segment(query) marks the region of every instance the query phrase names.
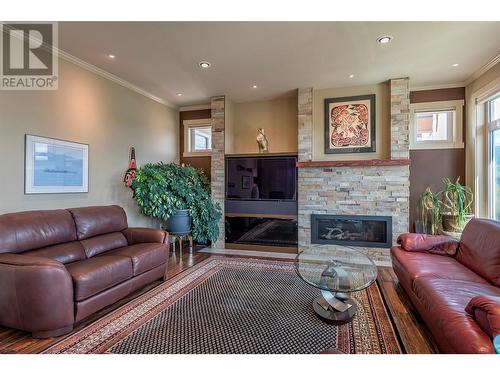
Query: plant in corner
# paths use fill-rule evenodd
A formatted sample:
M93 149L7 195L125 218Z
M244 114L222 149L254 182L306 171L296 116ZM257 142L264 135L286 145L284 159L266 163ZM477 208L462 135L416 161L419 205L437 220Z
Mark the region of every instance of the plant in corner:
M419 204L419 208L421 213L422 223L424 233L427 233L430 229L430 234L438 234L441 228L441 203L437 196L433 193L429 187L428 187L420 197Z
M469 187L461 185L458 177L456 181L452 182L447 178L442 181L444 185L443 190L439 193L441 196L441 209L443 230L449 232L461 232L466 224L473 216L470 209L471 209L473 198L473 193Z
M473 216L471 209L473 198L473 193L469 187L461 185L458 177L455 182L451 182L447 177L443 181L443 189L434 195L429 186L422 194L419 201L419 208L421 212L423 230L425 233L438 234L442 231L450 233L461 233L464 227Z
M183 166L173 163L166 164L161 163L147 164L137 170L135 179L132 186L135 192L135 198L143 214L160 220L165 221L177 214L181 210L188 210L191 218L191 232L193 239L199 243L205 243L216 240L219 234L218 223L222 215L220 206L211 202L210 187L208 180L202 171L189 166Z

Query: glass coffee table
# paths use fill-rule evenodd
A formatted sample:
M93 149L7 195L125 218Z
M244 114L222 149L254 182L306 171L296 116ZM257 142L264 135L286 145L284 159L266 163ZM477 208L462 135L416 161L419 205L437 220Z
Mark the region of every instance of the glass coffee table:
M375 281L377 276L377 267L369 257L359 251L349 247L332 245L324 246L313 246L299 253L296 258L295 263L297 273L305 282L321 290L321 296L314 299L313 306L315 313L321 318L326 321L338 324L342 324L351 320L357 312L357 306L354 300L350 297L350 293L365 289Z

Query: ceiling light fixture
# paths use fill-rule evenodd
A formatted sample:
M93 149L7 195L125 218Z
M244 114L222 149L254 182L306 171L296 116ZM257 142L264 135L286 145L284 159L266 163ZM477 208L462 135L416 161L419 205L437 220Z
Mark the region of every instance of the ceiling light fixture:
M177 93L175 94L179 97L183 95L182 93Z
M211 65L211 63L207 61L200 61L199 64L200 67L205 69L210 67Z
M253 89L257 89L258 87L258 86L254 84L252 87Z
M452 64L453 67L457 67L460 65L457 63Z
M349 77L350 78L354 78L354 74L350 74Z
M380 44L386 44L391 42L393 38L394 37L390 36L386 35L388 36L383 36L378 38L377 41Z
M116 56L113 54L108 54L108 56L107 54L108 58L113 59L115 59Z

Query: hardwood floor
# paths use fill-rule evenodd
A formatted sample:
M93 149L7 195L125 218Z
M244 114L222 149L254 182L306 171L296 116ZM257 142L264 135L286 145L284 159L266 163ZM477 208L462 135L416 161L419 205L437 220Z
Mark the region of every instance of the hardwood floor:
M391 268L379 267L379 275L377 281L385 301L387 308L396 327L398 336L406 353L418 354L437 353L436 348L424 325L419 319L405 294L398 286L397 279ZM55 338L43 339L35 339L28 333L22 331L5 328L0 326L0 354L7 354L21 353L28 354L38 353L71 334ZM185 250L182 255L171 253L167 273L169 279L190 267L212 256L211 254L195 252L191 254ZM95 321L108 313L158 285L162 282L157 281L91 316L75 326L75 330L79 330Z

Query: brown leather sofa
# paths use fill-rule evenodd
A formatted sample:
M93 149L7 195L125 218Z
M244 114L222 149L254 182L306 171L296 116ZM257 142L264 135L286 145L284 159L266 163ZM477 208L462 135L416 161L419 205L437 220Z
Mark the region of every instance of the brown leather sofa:
M459 241L445 236L434 236L418 234L403 234L398 239L399 246L391 247L392 265L400 283L430 330L441 352L446 353L495 353L493 339L500 334L500 222L482 219L474 219L467 224Z
M43 338L61 335L71 331L74 325L91 314L123 298L132 292L156 280L164 277L168 259L168 234L160 230L145 228L128 228L125 211L120 206L100 206L59 210L31 211L0 215L0 325L31 332L34 338Z

